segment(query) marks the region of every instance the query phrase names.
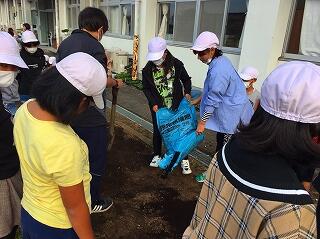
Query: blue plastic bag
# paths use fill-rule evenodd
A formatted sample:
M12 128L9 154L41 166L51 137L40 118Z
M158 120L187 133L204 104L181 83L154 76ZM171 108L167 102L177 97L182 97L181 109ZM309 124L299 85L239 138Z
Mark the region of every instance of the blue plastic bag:
M165 169L167 172L171 172L181 161L184 158L204 139L204 134L197 135L196 132L197 123L196 114L195 108L184 98L176 111L166 108L161 108L156 114L158 127L167 151L162 160L160 161L159 166L161 169Z

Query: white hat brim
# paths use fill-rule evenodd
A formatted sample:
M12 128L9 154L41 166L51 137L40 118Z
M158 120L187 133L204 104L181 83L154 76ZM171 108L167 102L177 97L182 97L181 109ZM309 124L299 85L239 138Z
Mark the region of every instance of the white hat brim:
M8 64L18 66L16 67L24 68L28 68L28 67L21 57L19 56L8 55L4 55L0 54L0 63Z
M100 109L104 109L104 107L105 107L103 98L102 94L98 94L100 95L92 96L92 97L96 106L98 106L96 107Z
M206 47L196 46L197 45L193 46L192 46L191 50L198 51L203 51L207 49Z
M250 76L245 74L239 73L240 78L243 80L247 81L252 79Z
M153 53L148 52L150 53L147 54L147 60L150 61L155 61L161 59L164 54L165 50L162 51Z

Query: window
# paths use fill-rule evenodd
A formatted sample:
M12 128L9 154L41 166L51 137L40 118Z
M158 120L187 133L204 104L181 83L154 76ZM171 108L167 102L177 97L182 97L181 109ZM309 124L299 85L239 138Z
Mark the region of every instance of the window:
M320 62L320 32L318 31L320 23L320 1L308 0L296 0L293 5L293 10L291 16L291 20L288 31L286 44L285 49L285 56L291 58L295 58L308 60L313 61Z
M219 38L223 47L240 48L241 46L241 38L247 10L247 0L178 0L174 1L158 0L159 4L159 28L158 35L172 41L191 43L194 41L198 34L204 31L213 31Z
M109 30L108 32L113 34L120 35L129 36L133 36L134 30L133 28L134 24L134 1L122 0L101 0L99 8L104 11L108 19L109 25Z
M80 0L68 0L67 11L68 23L68 27L71 29L77 29L78 27L78 18L80 11Z

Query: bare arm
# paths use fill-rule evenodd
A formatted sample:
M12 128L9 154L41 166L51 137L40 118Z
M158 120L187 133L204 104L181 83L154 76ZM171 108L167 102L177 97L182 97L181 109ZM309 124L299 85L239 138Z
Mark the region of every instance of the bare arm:
M85 196L83 182L76 185L68 187L63 187L59 186L59 188L63 203L73 228L77 234L80 239L93 239L94 235L91 224L90 217L89 209L85 199Z
M112 87L121 88L123 85L123 81L120 79L115 79L111 77L113 76L108 76L107 81L107 87Z

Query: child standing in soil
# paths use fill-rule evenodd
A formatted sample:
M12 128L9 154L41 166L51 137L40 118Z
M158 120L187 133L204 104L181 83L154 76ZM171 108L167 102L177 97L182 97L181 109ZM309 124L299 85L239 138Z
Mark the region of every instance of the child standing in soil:
M27 30L22 33L22 47L20 53L21 56L28 66L28 69L21 69L19 75L18 73L17 79L19 83L19 92L21 101L24 102L31 98L31 92L32 86L34 81L38 78L45 66L45 60L44 51L39 47L40 43L33 32L29 30Z
M320 125L320 106L318 89L320 88L320 67L308 62L293 61L279 66L267 77L262 86L260 103L248 126L240 126L236 134L215 156L211 162L190 224L184 232L183 239L214 238L241 238L317 238L316 221L316 210L311 196L303 186L297 174L296 168L319 165L320 155L320 146L313 142L315 131Z
M158 167L161 157L162 139L157 124L156 113L160 108L165 107L175 110L178 108L183 97L190 101L191 99L190 93L191 91L191 78L188 74L182 62L173 56L167 48L166 41L160 37L153 37L148 44L148 53L147 58L148 62L142 71L142 77L143 91L149 103L149 107L151 112L153 125L153 155L150 164L151 167ZM188 159L181 160L182 174L191 174L190 164Z
M246 94L245 88L239 76L230 61L225 57L220 49L218 49L219 43L218 37L212 32L205 31L200 34L195 41L191 49L201 62L208 65L208 71L204 83L202 96L192 103L197 104L200 100L200 121L198 122L197 133L200 134L204 132L205 128L210 130L216 132L216 153L221 150L224 144L226 144L235 132L236 128L239 123L248 124L253 113L253 109ZM206 171L197 175L196 178L197 182L203 182L206 176Z
M257 80L259 74L258 70L253 67L250 66L246 67L239 73L239 75L244 83L248 97L255 111L257 108L259 103L260 93L254 88L254 84Z
M1 93L0 96L0 238L5 239L14 239L18 225L20 224L20 212L21 206L20 206L22 194L22 181L20 171L19 161L13 139L13 125L11 119L11 115L4 109ZM19 54L19 47L15 39L9 34L5 32L0 32L0 87L7 87L11 85L15 78L16 72L18 71L18 67L23 68L27 68L27 66L21 58Z
M104 108L102 93L106 86L106 72L102 65L87 53L74 53L62 60L55 66L45 71L33 85L33 93L35 98L28 101L19 108L15 117L14 138L20 160L22 176L24 180L22 206L22 223L23 239L35 239L39 238L58 239L94 238L90 220L90 207L91 203L90 190L90 183L91 177L89 170L88 149L86 145L73 130L69 124L74 117L88 108L89 103L93 100L97 107Z

